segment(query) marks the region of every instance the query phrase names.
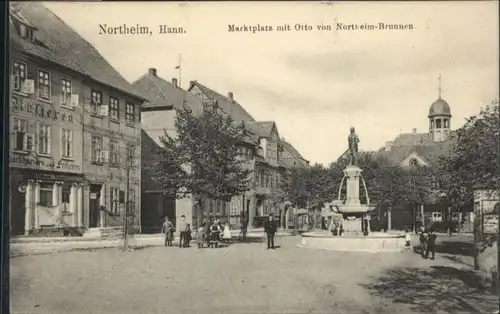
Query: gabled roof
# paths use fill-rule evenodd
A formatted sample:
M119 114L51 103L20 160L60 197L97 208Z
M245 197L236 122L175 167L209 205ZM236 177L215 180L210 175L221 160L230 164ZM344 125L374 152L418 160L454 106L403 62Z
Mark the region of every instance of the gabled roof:
M247 129L248 130L261 138L270 138L274 129L276 125L274 121L248 121L250 122L245 122L245 125Z
M10 13L20 16L38 29L34 34L36 41L35 43L21 38L13 25L12 18L9 26L10 41L13 47L40 58L57 64L89 77L98 82L107 85L137 98L142 100L142 98L116 69L113 68L95 48L55 14L40 2L16 2L15 7L19 9L19 13Z
M386 157L393 165L398 165L414 152L424 159L426 163L430 164L431 166L435 166L440 156L445 156L449 155L451 151L452 145L454 141L452 138L448 140L443 142L438 142L426 145L415 145L393 146L388 151L382 150L380 152L381 155Z
M133 83L133 85L136 89L147 101L142 107L142 111L160 110L168 108L182 109L184 104L188 106L194 112L201 112L203 105L199 99L188 92L178 87L158 76L154 70L154 72L150 70Z
M233 120L238 121L238 120L247 121L256 121L237 101L233 100L226 96L222 95L215 91L196 81L191 81L188 89L189 91L195 86L197 87L210 99L218 102L218 106L227 114L231 116Z
M290 143L283 139L280 140L282 144L284 149L285 149L296 158L301 159L308 163L309 161L302 156L294 146Z

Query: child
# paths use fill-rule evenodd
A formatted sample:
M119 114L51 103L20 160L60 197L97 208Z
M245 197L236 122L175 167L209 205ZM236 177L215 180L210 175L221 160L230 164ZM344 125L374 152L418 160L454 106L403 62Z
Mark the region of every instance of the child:
M204 228L203 226L198 229L197 240L198 248L202 248L204 247L205 237L206 237L205 226Z
M165 220L162 227L162 234L164 231L165 235L165 246L172 246L173 236L173 229L174 229L173 225L171 221L169 221L168 217L165 217Z
M229 242L231 239L231 235L229 222L226 222L225 227L224 225L223 235L223 239L225 242Z
M405 234L406 247L410 247L411 245L411 236L408 229L406 229Z
M190 224L187 224L186 228L185 239L185 244L184 242L185 247L190 247L190 242L192 239L191 231L190 226Z

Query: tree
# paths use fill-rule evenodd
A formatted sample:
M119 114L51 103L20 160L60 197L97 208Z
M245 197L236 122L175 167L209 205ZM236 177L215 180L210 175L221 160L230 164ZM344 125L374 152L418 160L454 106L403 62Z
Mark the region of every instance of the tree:
M473 191L475 186L480 185L489 190L497 190L499 182L499 175L500 163L498 145L498 139L500 134L499 113L499 103L495 100L491 105L481 108L480 113L467 119L465 125L457 130L456 140L451 149L451 153L440 160L440 169L443 174L443 184L446 188L444 191L449 198L454 200L461 206L472 203L473 197Z
M498 191L500 163L498 145L498 139L500 135L500 120L499 103L496 99L488 106L483 107L478 115L468 118L464 126L457 131L455 143L452 147L451 153L440 161L440 170L444 174L443 179L444 192L448 198L453 200L460 207L474 202L474 187L479 186L486 190L493 191ZM479 232L478 224L482 217L478 216L475 218L474 237L475 246L474 263L476 268L480 268L481 262L492 251L497 251L492 243L497 243L498 239L497 235L485 236ZM482 271L491 271L486 268Z
M203 112L197 116L188 106L178 111L175 122L177 132L176 136L170 136L165 129L164 134L160 139L161 143L160 153L156 155L154 163L151 169L153 178L157 181L162 188L181 198L192 196L197 210L197 223L200 227L203 210L202 200L207 199L230 201L231 197L239 195L248 189L250 181L250 170L243 168L238 152L238 148L246 139L246 132L244 124L234 124L230 117L221 115L216 103L211 105L205 104Z

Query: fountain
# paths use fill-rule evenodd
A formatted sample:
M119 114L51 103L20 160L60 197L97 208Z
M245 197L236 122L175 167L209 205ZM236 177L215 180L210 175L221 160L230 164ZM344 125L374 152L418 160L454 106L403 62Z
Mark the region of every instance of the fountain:
M303 233L300 247L348 251L380 252L387 251L402 251L405 247L405 243L404 234L391 234L380 232L370 232L370 225L371 213L376 207L370 204L366 184L362 176L362 169L357 166L357 156L359 139L352 127L351 132L348 138L349 144L349 153L350 161L348 166L343 170L344 174L340 185L337 199L330 203L326 204L322 215L328 222L328 231L316 231ZM361 204L359 195L360 187L360 180L364 189L366 197L366 204ZM346 182L346 196L343 201L341 193L344 182Z

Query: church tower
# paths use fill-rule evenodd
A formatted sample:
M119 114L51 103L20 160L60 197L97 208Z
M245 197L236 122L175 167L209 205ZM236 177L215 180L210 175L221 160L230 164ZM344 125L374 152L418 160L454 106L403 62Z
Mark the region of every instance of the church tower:
M438 99L430 106L429 111L428 120L429 118L429 132L430 136L434 142L441 142L446 140L450 134L450 121L452 116L449 104L441 98L441 74L439 77L439 90Z

